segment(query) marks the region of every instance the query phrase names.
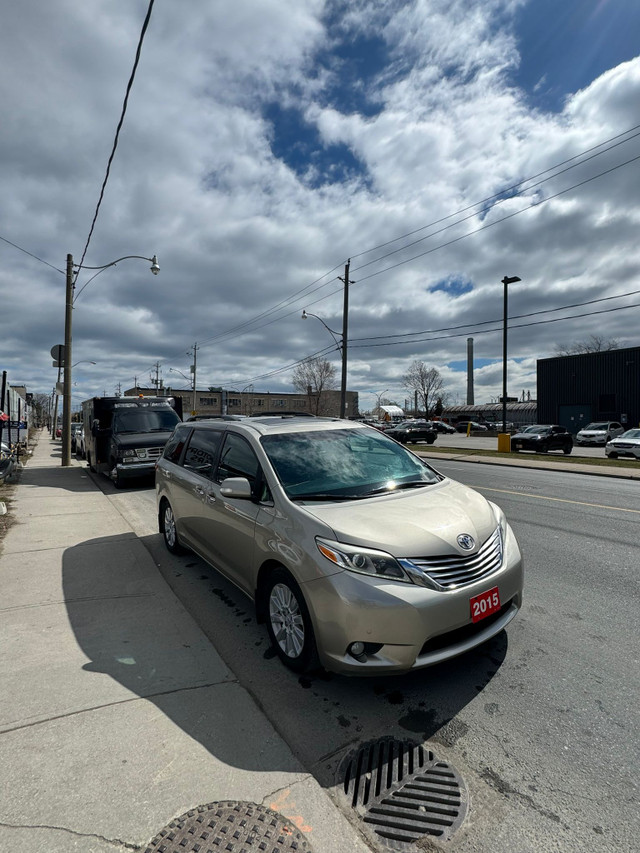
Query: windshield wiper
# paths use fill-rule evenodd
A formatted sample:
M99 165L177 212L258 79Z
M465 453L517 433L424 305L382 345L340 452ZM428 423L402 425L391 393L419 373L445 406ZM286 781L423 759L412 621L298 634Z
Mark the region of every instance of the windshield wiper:
M309 501L316 500L339 501L357 500L368 496L366 495L354 495L350 494L346 495L331 494L325 493L309 493L311 494L291 495L289 497L291 501Z
M387 486L383 486L367 492L365 496L369 496L379 494L390 494L401 490L408 489L419 488L433 484L427 481L410 481L412 482L400 483L391 488Z

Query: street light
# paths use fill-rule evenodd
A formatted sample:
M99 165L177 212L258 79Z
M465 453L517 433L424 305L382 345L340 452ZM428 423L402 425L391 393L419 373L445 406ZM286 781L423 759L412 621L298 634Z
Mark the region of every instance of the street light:
M337 337L338 334L329 328L325 322L317 315L306 312L303 308L302 319L306 319L311 316L319 320L325 328L329 331L341 353L342 368L341 383L340 418L344 418L346 413L347 362L348 313L349 301L349 286L351 282L349 276L350 260L349 258L345 265L344 277L337 276L344 284L343 318L341 340L340 342Z
M518 276L510 277L506 276L501 280L504 287L504 295L503 302L504 306L503 317L503 383L502 406L502 433L506 434L507 385L507 329L508 307L508 285L522 281ZM499 451L501 448L499 441Z
M133 255L129 256L124 256L102 266L88 266L74 264L72 255L68 253L66 265L66 295L65 318L64 367L63 392L62 466L69 466L71 462L71 399L72 377L72 344L72 316L75 284L74 279L74 273L78 273L82 269L101 271L115 265L123 260L132 258L146 260L152 263L150 269L155 276L160 270L156 254L151 257Z
M340 412L340 418L344 418L346 406L346 361L347 357L346 352L345 340L342 336L338 337L339 333L335 332L318 316L303 309L301 317L304 321L309 317L313 317L319 321L332 336L341 355L342 369L341 389Z

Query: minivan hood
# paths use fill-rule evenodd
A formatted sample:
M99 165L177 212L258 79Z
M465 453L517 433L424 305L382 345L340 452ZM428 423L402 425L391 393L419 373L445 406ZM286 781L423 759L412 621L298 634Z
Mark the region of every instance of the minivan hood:
M446 481L414 491L407 491L346 503L315 503L303 504L306 511L333 529L336 540L349 544L366 546L388 552L397 557L418 557L434 555L466 553L456 544L459 534L471 534L479 546L493 533L498 523L487 500L478 493L454 481Z

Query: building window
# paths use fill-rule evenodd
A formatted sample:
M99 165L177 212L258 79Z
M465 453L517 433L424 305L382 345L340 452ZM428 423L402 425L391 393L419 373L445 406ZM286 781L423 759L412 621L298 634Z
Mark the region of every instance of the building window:
M241 402L240 398L229 398L228 403L229 406L233 407L237 407L241 406Z
M218 397L199 397L199 404L202 406L214 406L218 404Z
M278 399L280 400L274 400L273 403L274 407L284 407L285 403L286 402L282 399Z
M264 407L265 402L264 399L255 399L254 397L253 404L254 406L259 407Z

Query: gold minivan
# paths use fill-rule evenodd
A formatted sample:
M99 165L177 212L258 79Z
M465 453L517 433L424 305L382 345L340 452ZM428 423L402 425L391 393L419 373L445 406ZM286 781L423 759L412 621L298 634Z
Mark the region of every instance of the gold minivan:
M360 423L336 419L271 416L234 421L202 420L177 425L155 469L159 528L170 553L191 549L223 574L255 602L258 619L265 622L274 648L285 665L298 672L319 666L341 673L360 675L401 672L426 667L468 651L502 631L522 606L523 562L517 541L501 509L473 490L442 475L411 452L376 429Z

